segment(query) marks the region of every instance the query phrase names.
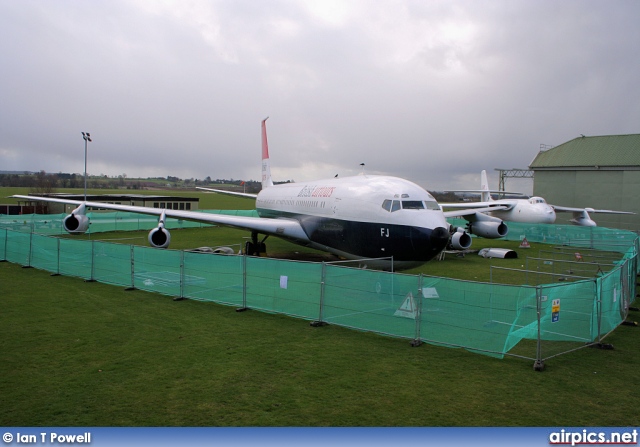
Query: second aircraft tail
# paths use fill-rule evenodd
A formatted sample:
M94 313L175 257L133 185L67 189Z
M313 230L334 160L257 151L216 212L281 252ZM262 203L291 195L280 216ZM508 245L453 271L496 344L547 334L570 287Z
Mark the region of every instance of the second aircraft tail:
M491 196L488 184L488 182L486 170L482 170L481 173L481 201L484 202L488 202L493 200Z

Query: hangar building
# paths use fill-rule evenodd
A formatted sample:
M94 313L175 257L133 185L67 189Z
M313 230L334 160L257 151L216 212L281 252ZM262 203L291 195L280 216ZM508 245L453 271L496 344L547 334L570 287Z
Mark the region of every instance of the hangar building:
M548 150L540 151L529 167L534 173L533 195L544 197L550 204L634 212L636 215L591 214L591 218L596 221L599 226L640 231L640 134L626 135L598 136L581 136ZM563 224L568 223L572 213L558 213L557 223Z

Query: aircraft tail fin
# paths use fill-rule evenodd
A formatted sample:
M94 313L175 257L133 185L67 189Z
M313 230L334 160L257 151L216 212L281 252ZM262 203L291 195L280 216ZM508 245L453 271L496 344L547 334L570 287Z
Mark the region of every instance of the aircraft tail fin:
M267 116L262 122L262 186L263 190L268 187L273 186L273 183L271 175L269 154L266 128L266 124Z
M493 200L490 193L487 176L486 170L482 170L481 173L481 201L484 202L488 202Z

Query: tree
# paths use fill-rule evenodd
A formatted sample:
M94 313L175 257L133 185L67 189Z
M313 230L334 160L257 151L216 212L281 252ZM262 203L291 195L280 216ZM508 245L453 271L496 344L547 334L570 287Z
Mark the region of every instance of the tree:
M42 170L36 174L34 180L34 184L32 188L32 192L38 194L50 194L54 192L57 185L57 176L54 174L48 174L43 170Z

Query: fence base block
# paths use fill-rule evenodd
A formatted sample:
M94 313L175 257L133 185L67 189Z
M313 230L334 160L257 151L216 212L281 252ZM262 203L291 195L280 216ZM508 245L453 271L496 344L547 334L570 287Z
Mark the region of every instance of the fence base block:
M423 342L421 340L415 339L411 341L410 345L413 347L417 347L423 344Z
M311 327L322 327L328 325L328 323L323 321L312 321L310 324Z
M84 282L89 283L96 282L96 280L94 279L85 279Z
M247 307L241 307L243 308L238 308L237 307L236 312L242 312L250 310L251 309Z
M536 360L533 367L534 371L543 371L545 366L544 363L544 361L540 360Z
M590 346L590 347L606 350L614 350L614 346L612 344L604 343L595 343L591 345Z

